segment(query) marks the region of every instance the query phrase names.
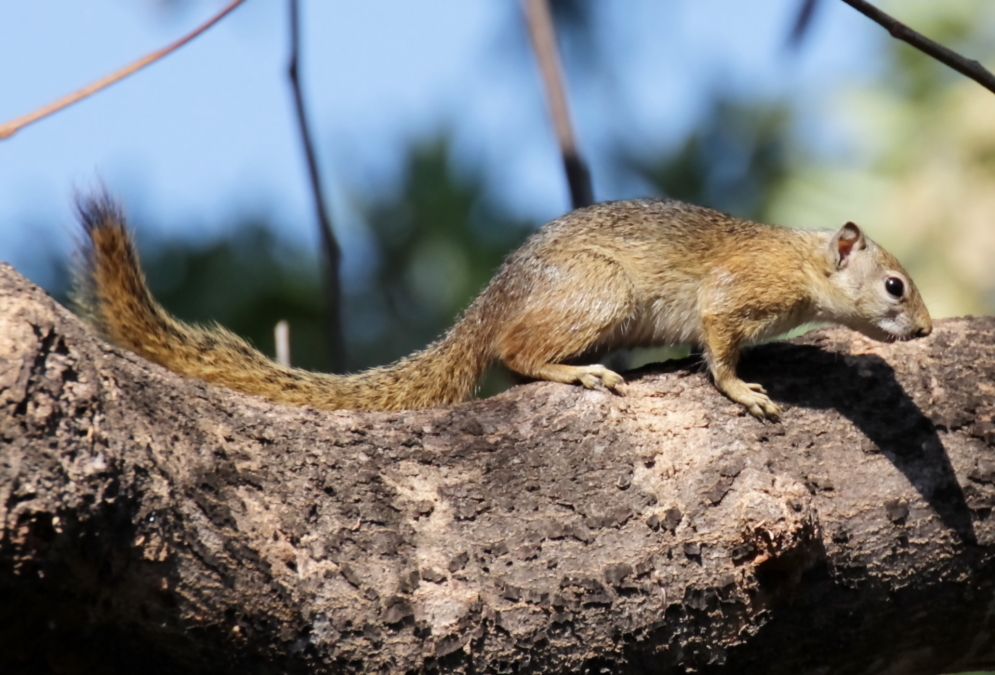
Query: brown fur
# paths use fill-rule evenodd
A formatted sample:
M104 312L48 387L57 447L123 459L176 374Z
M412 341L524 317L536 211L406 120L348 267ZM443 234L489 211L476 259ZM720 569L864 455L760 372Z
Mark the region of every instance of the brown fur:
M860 239L839 240L840 234L782 229L736 219L711 210L674 201L640 200L604 203L572 212L546 225L507 259L491 282L446 335L425 349L391 365L348 376L313 373L276 364L225 328L190 326L170 316L150 295L121 212L106 196L80 201L79 211L89 242L83 251L84 264L77 285L78 302L95 327L111 341L180 374L291 405L388 410L434 406L464 400L490 362L498 360L522 375L597 388L615 388L623 378L600 365L572 365L576 360L622 348L683 343L703 344L717 387L759 417L776 417L778 410L758 386L740 381L734 371L741 347L813 320L837 321L882 339L905 339L929 333L929 316L914 286L896 260L853 228ZM900 304L881 295L876 286L888 272L907 280L908 291Z

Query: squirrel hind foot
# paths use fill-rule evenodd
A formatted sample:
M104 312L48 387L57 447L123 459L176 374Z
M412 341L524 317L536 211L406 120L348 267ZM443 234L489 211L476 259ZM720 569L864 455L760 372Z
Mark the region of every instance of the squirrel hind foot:
M617 387L624 382L624 378L620 375L600 364L578 366L563 364L546 364L529 373L522 373L537 379L569 384L580 384L586 388L606 392L617 392Z
M617 387L624 382L624 378L620 375L600 364L574 367L582 372L577 375L577 381L586 388L593 389L606 392L611 391L617 393Z

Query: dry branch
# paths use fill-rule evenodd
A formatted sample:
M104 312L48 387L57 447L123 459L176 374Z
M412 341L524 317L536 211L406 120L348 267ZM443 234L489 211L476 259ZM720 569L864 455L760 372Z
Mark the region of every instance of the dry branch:
M124 67L86 86L32 112L0 125L0 140L6 139L24 127L65 108L119 81L169 54L195 38L218 22L245 0L233 0L207 21L185 36L161 49L151 53Z
M847 4L888 30L891 36L907 43L924 53L980 84L995 94L995 75L986 69L976 60L968 59L948 48L927 38L864 0L842 0Z
M98 341L72 316L7 266L0 269L0 672L284 673L377 672L849 673L870 672L936 673L995 667L995 424L995 318L940 321L930 339L883 346L842 330L822 331L798 343L768 345L747 354L744 372L787 408L782 425L762 425L717 394L700 370L685 363L632 373L621 397L550 383L521 386L493 399L446 408L398 413L323 412L285 407L189 381Z
M327 321L330 359L333 372L343 372L346 364L345 344L342 320L341 264L341 251L334 232L325 198L317 158L307 117L299 75L300 55L300 35L299 6L297 0L289 0L290 52L288 75L291 86L298 128L307 164L309 180L323 254Z
M572 210L593 204L594 200L589 170L579 152L571 123L561 66L557 51L554 23L547 0L522 0L527 28L542 79L554 129L560 149L566 177L571 195Z
M797 48L807 34L812 25L818 0L801 0L800 6L788 38L788 45Z

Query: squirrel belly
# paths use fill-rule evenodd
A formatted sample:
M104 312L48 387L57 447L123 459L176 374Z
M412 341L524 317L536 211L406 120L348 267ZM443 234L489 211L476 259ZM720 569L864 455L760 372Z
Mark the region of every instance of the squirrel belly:
M579 361L622 348L691 343L701 345L717 388L759 418L776 418L780 411L759 385L742 382L734 372L742 346L812 321L838 322L879 340L901 340L928 335L932 323L916 287L897 261L849 222L836 233L779 228L734 218L712 210L675 201L641 200L603 203L568 213L541 228L509 256L488 285L447 334L427 348L393 364L352 375L319 374L279 365L224 328L187 325L168 314L149 293L129 232L119 208L105 196L82 199L77 206L87 237L76 285L76 301L82 312L105 338L179 374L290 405L377 410L420 408L457 402L469 396L482 372L496 359L522 376L613 390L624 378L601 365L574 365Z

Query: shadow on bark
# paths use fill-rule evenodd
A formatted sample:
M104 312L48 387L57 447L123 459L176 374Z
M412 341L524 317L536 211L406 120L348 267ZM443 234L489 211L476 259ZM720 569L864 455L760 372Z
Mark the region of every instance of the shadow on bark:
M957 533L964 544L975 544L977 539L964 492L958 483L949 457L938 435L936 425L915 403L897 380L894 369L879 356L871 354L843 355L814 346L776 343L764 347L763 360L744 358L743 371L747 378L762 382L776 401L819 410L834 409L853 422L867 438L860 448L863 453L881 453L895 465L942 519L946 526ZM898 502L885 504L889 519L896 524L904 523L909 514L908 505ZM822 385L828 374L832 374L833 384L830 388Z

